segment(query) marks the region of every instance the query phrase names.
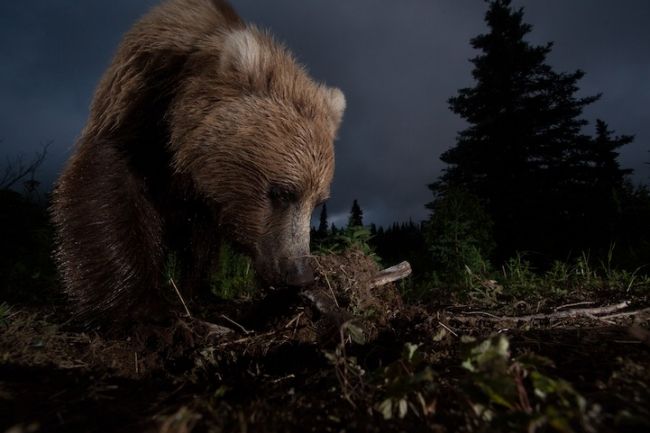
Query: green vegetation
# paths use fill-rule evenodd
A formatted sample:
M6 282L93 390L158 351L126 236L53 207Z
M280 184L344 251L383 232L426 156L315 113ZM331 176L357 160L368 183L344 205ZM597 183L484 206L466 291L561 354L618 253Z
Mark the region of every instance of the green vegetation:
M379 262L380 258L375 254L373 246L371 244L372 236L369 229L361 226L353 226L343 229L316 241L314 250L316 254L337 254L349 249L356 249Z
M598 414L598 407L589 407L584 397L577 392L568 381L544 373L553 367L553 362L547 358L531 353L525 353L513 359L510 353L510 344L507 338L502 335L491 338L471 347L462 365L469 373L462 382L464 390L470 398L471 404L475 414L495 431L552 431L569 433L578 430L594 430L592 417Z
M468 283L471 278L471 272L485 273L489 271L490 265L487 261L494 249L494 242L492 238L492 223L489 216L482 208L478 199L472 195L462 190L448 190L444 196L429 205L432 215L424 229L424 236L430 252L432 261L435 265L433 273L435 279L452 283Z
M404 298L411 302L428 302L439 297L441 292L460 302L472 301L488 305L521 300L536 302L545 299L551 302L574 298L587 293L638 296L647 296L650 291L650 266L638 266L629 271L624 264L628 263L629 249L622 250L612 242L605 254L592 255L588 250L564 260L543 261L536 254L519 252L497 264L491 258L496 245L491 235L492 222L476 197L462 190L449 190L443 197L430 204L432 215L429 221L421 225L411 223L391 226L387 229L373 225L369 227L354 226L334 231L328 229L326 213L321 213L320 229L312 231L312 250L317 254L338 254L350 248L356 248L387 267L407 259L415 270L412 277L399 283Z
M11 313L11 308L6 302L2 302L1 304L0 302L0 326L4 326L7 325L7 321L10 311Z
M255 273L250 259L246 256L236 251L227 242L220 245L218 267L210 282L211 289L214 294L223 299L230 299L249 296L256 292L257 284Z
M378 387L378 392L383 395L382 400L375 405L375 409L387 420L397 417L404 418L410 410L415 416L425 416L430 410L427 406L426 402L435 390L435 375L432 369L425 361L424 355L417 344L406 343L400 358L394 362L374 372L374 380Z
M237 252L229 243L225 242L220 245L218 254L217 269L212 275L208 283L209 288L211 293L222 299L226 300L245 297L249 297L257 291L257 282L255 273L250 258L245 255ZM175 253L172 252L167 255L165 270L165 281L173 281L177 285L182 279L182 264Z
M58 287L58 277L52 257L53 245L53 231L50 225L46 205L14 191L0 190L0 300L28 299L39 300L46 303L57 297Z

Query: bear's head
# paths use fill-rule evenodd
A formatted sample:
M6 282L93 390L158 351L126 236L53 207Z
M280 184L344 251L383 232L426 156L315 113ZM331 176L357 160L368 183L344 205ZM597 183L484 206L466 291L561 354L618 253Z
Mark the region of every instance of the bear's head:
M268 283L300 286L314 280L309 258L310 222L313 209L328 198L334 169L334 141L345 107L345 97L339 89L327 87L312 80L286 49L265 33L249 26L228 31L215 45L219 53L218 58L197 54L188 67L195 70L195 78L187 81L175 103L173 113L178 119L171 123L178 126L172 135L176 168L190 174L199 192L217 207L219 225L218 230L252 257L258 274Z

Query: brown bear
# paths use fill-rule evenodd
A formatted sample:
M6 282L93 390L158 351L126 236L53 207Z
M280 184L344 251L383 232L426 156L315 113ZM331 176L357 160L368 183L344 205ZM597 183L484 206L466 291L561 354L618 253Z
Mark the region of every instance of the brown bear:
M180 256L183 264L180 288L192 292L213 270L220 240L227 239L251 256L258 274L266 283L301 286L314 279L308 262L310 219L314 208L328 197L334 166L333 142L346 105L342 91L314 82L289 52L267 33L243 22L226 2L218 0L169 0L151 11L126 34L113 61L96 90L89 118L54 192L52 214L57 232L58 248L56 255L66 290L86 319L149 313L160 298L166 257L171 251Z

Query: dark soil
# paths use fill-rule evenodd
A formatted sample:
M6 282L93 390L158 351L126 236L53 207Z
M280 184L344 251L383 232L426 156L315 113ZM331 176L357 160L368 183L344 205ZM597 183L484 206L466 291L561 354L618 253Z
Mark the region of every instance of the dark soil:
M650 431L649 314L645 312L604 318L583 316L548 320L516 321L495 316L529 314L537 309L481 308L482 314L466 314L478 306L440 305L416 306L403 304L394 284L370 290L368 283L379 268L371 260L356 251L341 256L318 257L319 284L305 292L275 291L257 299L219 302L191 313L202 320L179 316L170 325L139 325L123 336L81 328L69 320L65 305L13 304L0 322L0 432L243 432L526 431ZM507 368L497 380L516 380L518 404L500 404L480 386L498 370L498 363L473 372L462 366L471 348L495 334L509 337ZM569 386L567 401L537 398L530 381L532 370ZM591 296L589 307L614 304L623 300ZM519 360L532 354L547 358L536 369ZM628 313L648 307L644 299L637 299L619 312ZM582 404L566 403L576 395L585 400ZM225 334L205 321L231 329ZM388 400L401 410L385 411ZM414 350L418 356L405 356L405 347ZM552 314L556 306L546 305L542 311ZM480 414L479 403L492 408Z

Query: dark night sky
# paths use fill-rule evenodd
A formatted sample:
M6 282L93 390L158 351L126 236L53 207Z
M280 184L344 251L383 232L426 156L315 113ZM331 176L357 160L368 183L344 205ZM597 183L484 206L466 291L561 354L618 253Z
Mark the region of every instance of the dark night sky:
M366 222L388 223L395 220L424 219L427 213L423 206L431 198L426 186L438 176L443 165L437 157L454 143L455 133L464 127L462 121L448 110L446 100L460 88L472 84L468 59L474 56L468 40L486 29L482 19L487 4L478 0L272 0L232 0L242 17L270 30L287 44L317 79L344 89L349 104L337 148L337 168L330 207L330 218L338 224L344 222L353 198L358 198L366 214ZM27 159L46 141L55 140L41 176L51 186L84 123L93 91L123 33L157 0L26 0L0 2L0 140L0 157L24 154ZM515 0L515 6L525 6L525 20L535 26L529 40L535 43L556 42L549 60L558 71L586 70L587 74L581 83L581 95L603 92L603 98L585 112L585 119L604 118L616 132L636 135L636 141L622 152L621 163L636 170L635 181L649 181L650 167L642 162L650 160L650 23L650 3L646 0Z

